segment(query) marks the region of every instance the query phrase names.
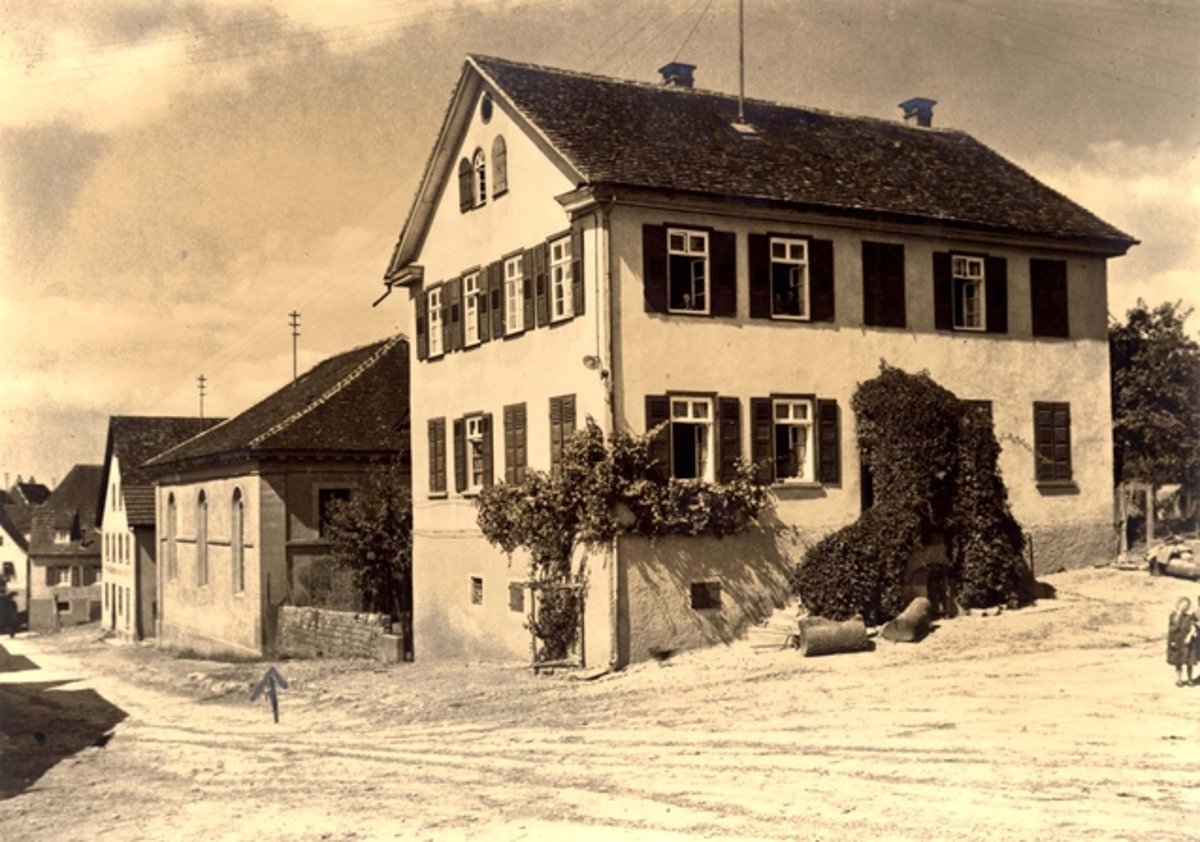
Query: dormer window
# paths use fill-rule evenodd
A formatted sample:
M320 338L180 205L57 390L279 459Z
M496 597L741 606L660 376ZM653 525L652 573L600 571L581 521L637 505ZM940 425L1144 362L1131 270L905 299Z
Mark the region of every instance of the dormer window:
M486 157L482 149L476 149L472 161L473 183L473 198L475 207L483 206L487 199Z
M54 529L54 544L68 544L71 540L71 534L70 530L64 529Z

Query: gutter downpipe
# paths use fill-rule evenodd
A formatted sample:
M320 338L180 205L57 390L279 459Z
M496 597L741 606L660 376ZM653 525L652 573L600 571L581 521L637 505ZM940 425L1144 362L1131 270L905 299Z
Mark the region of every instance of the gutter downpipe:
M613 260L612 255L611 212L617 198L612 194L601 207L598 222L598 234L604 238L603 248L596 248L602 263L601 270L598 274L598 282L607 286L605 319L599 321L598 327L605 326L606 330L605 340L608 364L604 371L608 374L604 378L605 396L609 411L608 424L610 438L617 426L617 411L615 401L616 366L614 332L615 314L615 293L612 272ZM613 672L621 667L619 647L619 535L611 538L610 557L610 647L609 668Z

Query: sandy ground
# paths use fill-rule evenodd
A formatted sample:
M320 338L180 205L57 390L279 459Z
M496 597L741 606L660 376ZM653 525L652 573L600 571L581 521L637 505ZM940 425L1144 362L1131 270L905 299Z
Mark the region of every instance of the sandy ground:
M1059 596L1022 611L945 620L922 644L881 644L871 653L804 659L795 650L755 653L744 643L638 666L590 681L533 676L519 665L414 663L387 667L355 661L280 662L288 681L277 726L264 702L250 703L249 686L268 666L180 660L148 647L102 643L95 628L0 642L0 834L7 839L682 839L1196 839L1200 810L1200 687L1178 688L1164 658L1165 619L1177 596L1200 594L1200 584L1108 569L1047 576Z

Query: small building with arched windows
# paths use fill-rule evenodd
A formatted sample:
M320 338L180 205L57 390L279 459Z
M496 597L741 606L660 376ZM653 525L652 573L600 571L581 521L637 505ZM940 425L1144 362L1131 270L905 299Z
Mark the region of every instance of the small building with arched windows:
M156 480L157 630L160 644L206 653L267 654L275 650L279 606L312 604L315 585L328 565L331 547L325 533L326 517L336 501L350 499L374 465L408 456L408 344L403 336L394 336L329 358L242 413L149 460L146 466Z

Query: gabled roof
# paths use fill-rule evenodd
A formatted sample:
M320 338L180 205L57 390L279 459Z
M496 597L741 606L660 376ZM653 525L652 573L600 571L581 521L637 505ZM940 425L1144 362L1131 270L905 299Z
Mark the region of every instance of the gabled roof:
M408 413L408 342L401 334L329 358L242 413L147 461L146 465L154 475L166 469L239 462L273 454L381 455L398 452L407 445Z
M991 149L961 131L912 127L901 122L845 115L754 99L745 101L745 117L755 130L752 135L736 131L737 97L715 92L634 82L482 56L469 56L437 144L449 143L448 127L463 122L456 109L473 76L486 81L580 178L580 185L621 187L767 203L827 213L1071 241L1109 253L1122 253L1137 241L1045 185ZM427 193L436 193L449 173L445 152L434 153L388 272L390 280L414 258L431 210Z
M0 529L3 533L8 535L10 540L15 544L23 551L28 551L28 543L22 529L16 525L9 513L9 506L0 504Z
M52 492L43 505L34 512L32 520L32 533L29 550L31 555L99 555L100 551L95 528L96 516L100 502L103 474L102 465L75 465ZM72 540L66 544L55 544L54 537L55 530L72 530Z
M109 478L113 456L119 460L121 475L121 492L130 526L153 526L155 522L155 503L153 481L143 465L147 460L174 447L225 420L191 417L115 416L110 419L105 454L100 505L97 515L97 523L101 521L112 483Z
M14 484L13 489L15 495L29 504L35 506L43 504L48 498L51 492L48 487L41 483L32 480L28 482L19 481Z

